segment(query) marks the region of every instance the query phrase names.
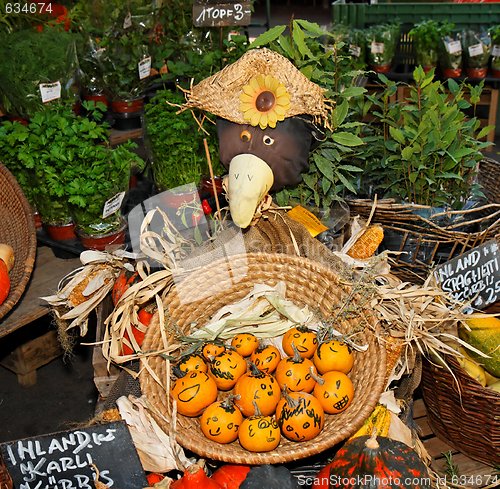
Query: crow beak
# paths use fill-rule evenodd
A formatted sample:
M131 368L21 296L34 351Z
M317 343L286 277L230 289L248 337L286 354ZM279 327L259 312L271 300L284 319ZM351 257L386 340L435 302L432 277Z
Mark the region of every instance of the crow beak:
M229 206L233 222L242 229L248 227L252 220L259 204L272 187L274 180L273 172L267 163L257 156L250 154L239 154L232 159L229 166L228 187L228 194Z

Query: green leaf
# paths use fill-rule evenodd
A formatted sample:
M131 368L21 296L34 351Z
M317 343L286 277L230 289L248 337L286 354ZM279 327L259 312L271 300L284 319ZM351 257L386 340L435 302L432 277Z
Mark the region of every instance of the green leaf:
M341 165L337 168L347 171L354 172L360 172L364 171L363 169L352 165Z
M293 22L295 22L304 29L310 33L314 34L316 36L323 36L328 35L328 32L323 29L319 24L315 23L302 19L298 19Z
M401 155L403 159L404 160L408 160L413 156L414 152L413 148L411 146L407 146L401 151Z
M305 35L303 31L294 19L293 24L293 38L294 42L298 49L300 53L303 57L314 58L314 56L307 45L305 39Z
M481 139L489 134L495 127L496 126L491 125L483 127L477 136L477 139Z
M268 30L259 36L249 45L249 49L262 46L267 45L273 41L274 41L285 31L286 27L284 24L280 26L276 26Z
M405 138L403 132L399 129L395 127L391 126L389 128L389 132L390 134L393 138L394 139L401 144L405 144Z
M356 194L356 191L352 183L347 180L347 179L342 173L338 172L337 175L339 179L348 190L353 193Z
M342 103L335 108L332 115L332 120L334 128L335 128L341 125L345 119L347 115L349 107L349 104L347 100L343 100Z
M341 145L350 147L363 145L364 143L362 139L355 135L347 132L334 132L332 135L332 140Z
M315 155L314 160L315 163L318 169L328 180L333 181L333 170L331 162L325 158L322 157L318 155Z
M342 97L347 98L353 97L357 97L363 95L366 91L367 90L363 87L351 87L347 88L341 92Z

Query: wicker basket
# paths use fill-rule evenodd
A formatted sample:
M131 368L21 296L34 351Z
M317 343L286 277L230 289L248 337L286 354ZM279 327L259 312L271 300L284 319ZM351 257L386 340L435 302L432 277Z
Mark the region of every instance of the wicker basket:
M13 247L15 255L15 264L10 273L11 289L7 298L0 307L0 319L8 313L21 297L30 278L35 261L37 240L32 210L15 178L6 167L0 164L0 243L6 243Z
M226 260L220 260L188 277L184 283L188 284L186 288L193 291L206 290L213 292L209 296L191 303L181 302L175 288L167 297L166 308L170 322L186 332L194 320L200 327L223 306L239 301L258 283L274 285L279 281L285 281L287 298L299 305L306 305L326 318L333 313L349 294L350 288L342 284L332 271L313 261L283 254L258 254L233 256ZM243 449L237 441L227 445L215 443L205 438L200 429L198 419L178 415L176 437L181 445L205 458L234 463L257 464L287 462L318 454L344 440L354 433L373 410L385 385L385 349L366 328L356 340L370 345L366 353L356 353L354 367L350 374L355 390L355 398L347 410L338 415L327 415L324 430L311 441L298 443L283 439L277 449L264 453L252 453ZM147 369L143 369L140 378L142 392L157 412L156 420L166 432L170 431L168 416L170 410L169 397ZM148 329L143 346L143 351L158 351L163 345L158 323L154 318ZM148 359L151 369L159 379L167 379L166 362L161 357L155 356ZM360 317L336 322L335 327L343 332L359 325ZM374 322L373 315L366 312L363 318Z
M498 466L500 462L500 394L491 389L482 386L462 369L454 358L450 357L447 362L453 374L444 368L435 365L426 360L424 361L421 386L423 397L427 410L429 424L436 435L448 444L472 458L492 466Z
M443 212L426 206L396 203L393 199L378 200L371 222L380 224L384 227L385 235L381 248L401 253L391 260L391 269L400 279L414 283L423 283L435 265L446 262L493 238L500 233L500 189L498 183L500 179L500 163L485 157L480 165L478 179L482 186L487 202L482 206L462 211ZM359 215L367 220L375 202L367 199L351 199L349 203L351 215Z

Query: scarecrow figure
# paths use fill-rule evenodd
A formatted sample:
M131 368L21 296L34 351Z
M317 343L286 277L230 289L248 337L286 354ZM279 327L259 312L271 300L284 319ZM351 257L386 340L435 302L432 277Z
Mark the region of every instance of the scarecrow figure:
M306 77L287 59L273 51L263 48L248 51L237 61L193 87L183 108L198 108L216 115L221 161L229 173L226 183L227 198L233 222L242 229L246 228L252 223L255 213L270 191L278 191L284 187L297 185L301 180L301 173L308 168L308 157L313 141L322 137L318 125L325 124L328 113L324 98L324 90Z

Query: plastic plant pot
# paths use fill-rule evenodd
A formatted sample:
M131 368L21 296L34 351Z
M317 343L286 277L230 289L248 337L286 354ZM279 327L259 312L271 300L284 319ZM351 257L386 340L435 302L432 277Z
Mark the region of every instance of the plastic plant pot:
M77 228L76 233L83 247L87 249L99 251L104 251L109 248L117 249L118 248L123 248L125 244L125 238L127 225L123 220L121 227L118 229L105 234L97 234L93 235L84 233L83 231Z
M75 224L72 222L65 224L44 224L44 228L46 232L51 239L55 241L65 241L72 240L76 239L75 228Z

